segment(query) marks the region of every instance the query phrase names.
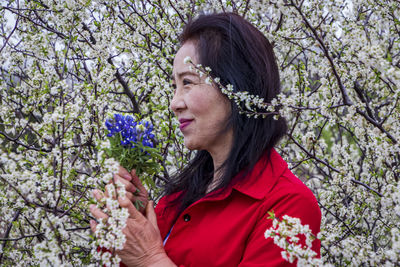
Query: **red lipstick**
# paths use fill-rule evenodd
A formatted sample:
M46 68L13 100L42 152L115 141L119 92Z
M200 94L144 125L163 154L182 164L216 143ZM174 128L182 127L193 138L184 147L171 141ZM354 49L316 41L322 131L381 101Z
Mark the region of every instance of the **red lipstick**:
M180 129L181 131L189 125L193 120L194 119L186 119L182 118L184 119L179 119L180 125Z

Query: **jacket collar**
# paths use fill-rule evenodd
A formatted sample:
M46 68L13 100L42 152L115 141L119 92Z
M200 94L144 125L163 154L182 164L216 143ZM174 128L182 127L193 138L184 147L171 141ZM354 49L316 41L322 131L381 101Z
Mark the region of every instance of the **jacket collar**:
M282 158L276 150L273 147L270 151L269 161L267 161L268 157L266 151L264 154L258 161L251 171L244 177L240 179L242 172L235 176L228 188L215 191L211 193L191 204L191 206L198 202L224 199L230 195L233 189L255 199L260 200L264 198L273 188L277 182L279 177L285 172L288 167L287 163ZM171 201L177 198L182 193L181 191L168 196L167 197L167 202Z
M269 161L267 161L268 158L266 153L261 157L254 167L246 177L240 180L233 185L233 189L238 191L255 199L263 199L272 189L278 180L279 177L285 172L288 167L287 163L285 162L275 149L272 148L270 154Z

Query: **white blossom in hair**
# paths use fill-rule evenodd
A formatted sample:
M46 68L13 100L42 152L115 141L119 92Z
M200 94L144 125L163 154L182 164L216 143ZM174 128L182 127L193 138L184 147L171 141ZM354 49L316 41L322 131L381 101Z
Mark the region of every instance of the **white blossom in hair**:
M184 59L184 62L185 64L192 63L192 60L190 56L186 56Z
M276 108L280 105L277 100L272 103L265 103L263 99L259 96L250 94L248 91L239 91L235 92L232 83L225 86L221 84L219 76L214 78L211 75L211 68L208 66L204 67L200 64L195 65L191 62L190 57L186 57L184 61L186 63L191 63L190 68L192 70L193 66L200 77L206 75L205 83L210 85L214 84L218 86L223 94L224 94L231 100L233 100L238 107L241 114L244 114L248 117L258 118L259 117L265 118L269 115L274 115L273 119L277 120L279 117L279 113Z

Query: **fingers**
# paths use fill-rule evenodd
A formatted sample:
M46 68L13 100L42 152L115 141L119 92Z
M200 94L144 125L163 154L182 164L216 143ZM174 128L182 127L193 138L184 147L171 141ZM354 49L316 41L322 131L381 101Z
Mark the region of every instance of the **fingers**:
M147 195L147 191L146 189L143 185L139 178L136 174L136 170L134 168L131 172L132 178L131 182L136 188L140 190L140 192L146 192Z
M99 220L103 219L107 219L108 217L108 215L102 211L100 210L102 209L97 208L96 205L92 204L90 204L89 207L90 211L95 218Z
M124 168L121 166L119 166L118 173L114 174L113 181L111 182L117 183L115 182L119 181L124 184L127 192L131 192L135 195L139 195L140 192L146 196L147 195L147 191L145 187L143 185L139 178L136 174L136 170L132 169L130 173Z
M130 173L131 177L133 178L134 177L138 177L136 173L136 169L132 169Z
M108 216L106 214L96 207L96 205L92 204L89 206L91 214L98 220L107 220ZM96 231L97 224L94 220L90 220L90 227L92 232L95 233Z
M125 198L118 197L118 201L121 207L126 208L127 208L129 215L130 218L135 219L142 219L144 218L142 214L140 213L129 199L125 197Z
M117 176L118 174L121 178L122 177L128 181L130 181L132 179L131 175L126 169L121 166L120 165L117 172Z
M127 198L132 202L134 202L136 198L136 196L135 196L130 192L126 192L125 198L126 197Z
M153 206L154 202L153 201L149 201L147 204L146 209L146 217L150 222L153 226L154 228L158 230L158 227L156 214Z
M134 203L137 199L138 201L138 197L132 193L130 192L126 192L126 193L125 197L129 199L130 201Z
M93 233L97 232L96 231L97 224L94 220L90 220L90 228Z
M97 189L94 189L92 192L95 199L99 202L104 198L104 196L103 192Z
M107 184L105 187L105 196L109 198L115 199L116 195L117 195L115 191L115 187L114 184Z
M117 174L115 174L114 177L114 183L117 183L118 181L125 185L125 188L127 192L130 192L135 193L137 190L136 186L126 179Z

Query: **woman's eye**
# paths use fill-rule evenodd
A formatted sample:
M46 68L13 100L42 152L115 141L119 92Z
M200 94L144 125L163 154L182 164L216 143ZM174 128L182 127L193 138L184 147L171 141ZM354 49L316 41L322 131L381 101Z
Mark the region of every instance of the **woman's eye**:
M183 85L187 85L192 84L192 81L188 80L189 79L184 79L183 81Z

